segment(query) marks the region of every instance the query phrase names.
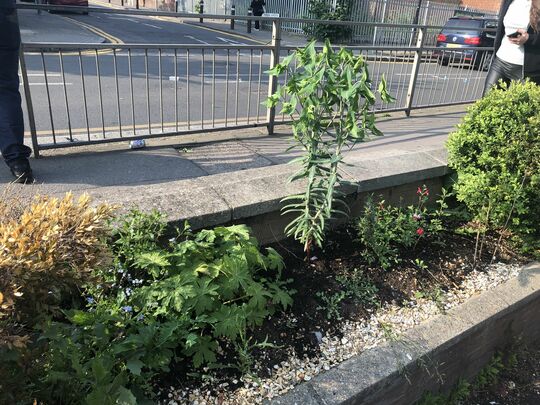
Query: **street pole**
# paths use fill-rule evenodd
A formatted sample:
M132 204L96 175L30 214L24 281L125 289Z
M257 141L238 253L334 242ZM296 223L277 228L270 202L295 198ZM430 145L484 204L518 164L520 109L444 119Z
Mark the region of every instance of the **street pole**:
M413 21L413 25L417 25L419 21L420 12L422 5L422 0L418 0L418 4L416 9L415 16Z
M201 18L199 20L200 23L203 23L203 19L202 16L204 13L204 0L200 0L199 5L199 13L201 16Z
M233 30L234 30L235 26L235 22L234 18L231 18L230 23L230 29ZM233 15L233 17L236 13L235 5L233 4L231 8L231 15Z
M251 33L252 31L252 20L250 19L248 19L247 24L247 33ZM247 13L248 17L252 16L253 14L253 12L251 8L249 8Z
M269 68L272 69L279 63L281 50L281 38L282 34L281 21L279 18L272 21L272 38L270 60L270 64ZM274 130L276 111L276 107L267 107L267 128L269 136L274 134ZM272 96L276 92L278 83L277 76L269 76L268 97Z
M413 21L413 25L417 25L419 22L420 11L422 6L422 0L418 0L418 3ZM417 31L414 27L413 29L410 41L409 46L413 46L412 45L414 39L414 35Z

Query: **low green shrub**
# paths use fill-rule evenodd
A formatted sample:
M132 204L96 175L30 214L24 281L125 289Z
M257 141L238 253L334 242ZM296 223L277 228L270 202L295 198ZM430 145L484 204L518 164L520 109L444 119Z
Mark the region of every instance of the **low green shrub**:
M465 203L476 219L493 228L508 228L521 237L528 244L538 247L540 236L540 87L530 82L514 83L508 87L492 90L482 99L478 101L471 107L456 131L450 137L447 143L449 154L449 165L456 170L458 177L455 187L457 198Z
M418 200L417 204L405 207L388 205L383 201L376 203L371 196L366 201L363 214L359 219L357 224L359 235L359 240L364 246L362 253L369 263L379 265L386 270L400 262L400 248L414 248L421 239L429 237L437 241L440 233L444 230L443 219L445 215L446 204L445 200L447 196L445 190L438 203L438 208L432 211L426 207L429 197L429 189L424 186L417 189Z
M249 354L245 351L260 344L246 337L250 328L263 322L266 317L293 304L290 293L286 288L287 281L281 280L282 260L278 253L269 247L263 254L246 226L223 227L192 233L187 226L176 237L164 242L165 228L164 218L157 213L145 214L133 211L116 224L111 246L117 259L111 268L96 270L96 279L102 280L86 290L87 309L66 311L67 322L50 322L41 339L49 345L43 361L44 374L35 397L48 403L130 404L152 395L152 382L156 376L168 372L171 362L192 362L194 371L203 366L235 366L245 371L249 364ZM220 353L231 346L239 351L239 365L220 364Z

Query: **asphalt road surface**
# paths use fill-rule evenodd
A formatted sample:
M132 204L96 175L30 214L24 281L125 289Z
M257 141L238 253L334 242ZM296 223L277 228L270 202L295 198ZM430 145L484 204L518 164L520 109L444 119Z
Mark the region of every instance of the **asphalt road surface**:
M58 53L27 53L25 57L37 130L42 143L79 141L107 137L128 136L230 126L241 124L264 123L267 109L262 105L268 93L268 77L265 73L269 66L270 54L267 49L238 49L239 46L255 44L247 39L187 24L144 17L98 14L68 17L94 26L127 44L149 44L149 49L111 49L95 51L90 48L80 52L66 51L60 57ZM435 59L422 63L418 75L414 105L428 105L472 100L478 97L484 82L485 74L462 65L440 66ZM413 63L400 57L381 53L368 63L374 84L384 75L396 102L387 106L378 103L378 109L405 107ZM167 44L183 44L206 46L206 49L167 48ZM152 48L152 44L163 44L161 48ZM212 48L219 45L228 49Z

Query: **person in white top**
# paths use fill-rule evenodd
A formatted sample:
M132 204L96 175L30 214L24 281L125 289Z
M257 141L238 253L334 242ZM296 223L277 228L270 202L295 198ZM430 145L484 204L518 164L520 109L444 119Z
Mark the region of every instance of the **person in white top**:
M495 46L495 54L486 79L484 94L501 80L509 84L513 80L522 80L526 77L540 85L540 36L538 32L540 27L540 0L504 0L499 15L499 22Z

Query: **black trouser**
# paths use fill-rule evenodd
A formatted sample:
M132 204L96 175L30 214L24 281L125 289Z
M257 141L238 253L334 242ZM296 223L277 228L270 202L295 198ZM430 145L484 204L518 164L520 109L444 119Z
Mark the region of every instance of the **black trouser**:
M484 88L483 95L485 95L489 89L496 85L499 80L501 80L507 84L508 84L513 80L523 80L523 66L510 63L502 60L495 56L491 64L486 80Z
M15 160L29 157L32 150L23 144L24 130L23 112L21 106L21 97L19 91L18 62L20 41L20 34L15 9L11 8L4 8L0 7L0 150L5 160L8 165Z
M253 10L253 15L256 16L262 16L264 12L264 10ZM255 20L255 29L260 29L260 22L259 20Z

